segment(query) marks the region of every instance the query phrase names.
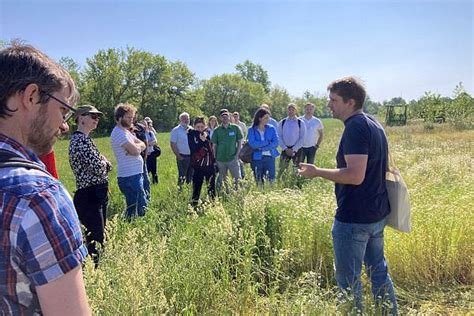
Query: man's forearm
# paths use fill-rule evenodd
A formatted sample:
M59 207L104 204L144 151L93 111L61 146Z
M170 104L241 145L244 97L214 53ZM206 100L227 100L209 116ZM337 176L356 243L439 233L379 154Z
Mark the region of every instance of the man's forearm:
M358 176L348 168L331 169L320 168L316 167L312 175L314 177L319 177L341 184L359 185L363 182L355 176Z

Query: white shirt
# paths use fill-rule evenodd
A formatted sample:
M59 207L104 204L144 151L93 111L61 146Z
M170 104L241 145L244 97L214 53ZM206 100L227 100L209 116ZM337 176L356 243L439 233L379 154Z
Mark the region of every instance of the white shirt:
M303 116L299 117L304 121L306 127L306 131L304 140L303 145L304 148L312 147L316 145L319 139L319 132L317 131L323 130L323 125L320 119L317 118L313 116L308 120Z
M128 142L134 144L134 136L128 131L122 128L115 126L111 134L111 142L113 151L116 158L117 164L117 177L127 177L143 173L143 160L141 155L134 156L128 154L124 147L122 146Z
M170 142L176 144L177 147L180 155L190 155L190 150L188 142L188 138L187 133L188 127L185 127L180 124L181 125L179 125L172 129L170 136Z

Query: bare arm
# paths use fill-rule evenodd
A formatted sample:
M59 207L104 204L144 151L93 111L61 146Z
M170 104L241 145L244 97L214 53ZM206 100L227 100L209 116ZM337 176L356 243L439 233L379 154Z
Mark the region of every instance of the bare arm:
M173 152L178 160L182 160L183 159L179 152L178 147L177 149L177 144L172 142L170 142L170 145Z
M317 143L317 147L319 147L323 140L323 138L324 134L322 129L318 129L317 131L319 134L318 142Z
M347 167L345 168L331 169L319 168L311 164L301 163L298 170L299 175L309 178L320 177L327 179L336 183L343 184L360 185L364 181L367 165L368 155L344 155Z
M91 315L87 299L83 278L81 266L78 266L53 282L40 286L36 288L40 304L43 314L47 316L64 315L72 316L79 315Z
M121 146L127 151L127 152L129 155L136 156L140 155L140 154L146 147L145 143L137 139L132 143L128 142Z

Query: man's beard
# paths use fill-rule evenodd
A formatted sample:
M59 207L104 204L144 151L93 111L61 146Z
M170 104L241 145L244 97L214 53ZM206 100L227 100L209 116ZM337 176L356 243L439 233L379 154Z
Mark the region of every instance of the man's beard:
M120 125L125 128L130 128L132 125L132 123L129 123L127 119L126 121L126 119L122 117L120 120Z
M27 146L31 149L38 155L44 155L50 153L57 138L56 136L59 136L59 130L56 134L52 133L49 136L47 133L47 117L46 112L40 112L39 116L32 122L30 132L27 139Z

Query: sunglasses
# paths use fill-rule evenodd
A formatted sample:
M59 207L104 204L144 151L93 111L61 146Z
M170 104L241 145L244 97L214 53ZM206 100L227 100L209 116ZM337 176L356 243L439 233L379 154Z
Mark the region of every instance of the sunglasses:
M93 119L95 120L100 118L100 115L96 113L85 113L80 116L89 116Z
M58 102L63 106L68 109L68 111L67 113L63 115L63 119L65 123L66 122L73 116L76 111L76 109L71 106L63 101L46 92L42 91L40 91L40 94L43 94L50 98L51 98Z

